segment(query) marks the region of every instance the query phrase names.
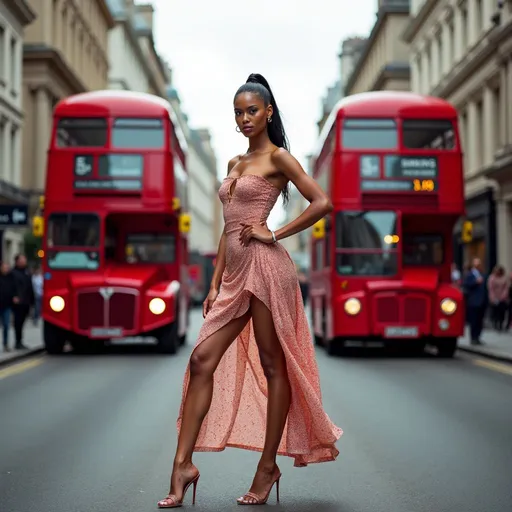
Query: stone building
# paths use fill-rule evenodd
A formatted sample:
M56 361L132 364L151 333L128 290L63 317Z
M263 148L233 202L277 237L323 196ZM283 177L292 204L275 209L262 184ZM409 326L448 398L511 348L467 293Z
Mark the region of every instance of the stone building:
M23 151L21 185L34 196L41 194L45 186L46 156L51 130L51 116L54 107L59 100L70 95L87 91L108 88L108 32L115 25L106 0L30 0L37 16L35 21L26 29L25 42L23 50L23 107L25 114L25 120L23 134Z
M512 271L512 12L512 2L491 0L412 0L411 5L411 21L403 33L403 40L410 45L411 83L413 91L445 98L457 108L464 155L467 219L473 222L473 242L462 244L460 234L462 219L454 235L458 249L457 258L459 265L477 255L489 270L498 261Z
M409 23L409 0L379 0L377 18L363 50L345 86L344 95L348 95L375 90L410 90L410 73L408 44L401 40L400 35Z
M22 88L23 40L25 31L27 26L34 22L36 15L32 7L32 3L25 0L2 0L0 4L0 204L28 204L28 194L21 189L22 182L21 171L22 167L21 158L21 135L23 126L26 122L23 115ZM23 250L23 232L19 229L9 229L6 225L6 229L0 229L0 258L12 264L13 255Z

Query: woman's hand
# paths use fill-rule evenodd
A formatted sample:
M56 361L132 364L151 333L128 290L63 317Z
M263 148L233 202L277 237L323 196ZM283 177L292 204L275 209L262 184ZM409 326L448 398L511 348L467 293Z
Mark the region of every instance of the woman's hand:
M266 225L266 222L263 222L259 224L251 224L241 223L242 228L239 237L239 241L243 246L247 247L252 237L253 238L267 244L273 243L273 240L271 232Z
M209 293L207 297L203 303L203 317L204 319L212 307L219 293L219 291L215 289L210 289Z

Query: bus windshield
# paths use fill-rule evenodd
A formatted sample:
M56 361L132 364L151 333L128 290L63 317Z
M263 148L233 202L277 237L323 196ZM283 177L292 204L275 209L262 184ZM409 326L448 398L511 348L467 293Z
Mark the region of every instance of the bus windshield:
M100 241L100 219L96 214L84 213L54 213L49 216L48 223L47 243L48 249L48 266L53 269L75 269L94 270L99 267L99 256L98 249Z
M336 219L336 267L339 274L349 276L391 276L397 274L397 246L398 242L397 229L397 216L394 211L347 212L337 212Z

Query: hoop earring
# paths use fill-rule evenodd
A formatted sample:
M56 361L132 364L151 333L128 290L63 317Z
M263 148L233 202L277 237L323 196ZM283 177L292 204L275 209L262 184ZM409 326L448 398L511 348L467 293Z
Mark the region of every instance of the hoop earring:
M241 133L241 131L238 126L237 124L236 129L236 131L239 133Z
M271 123L272 121L272 117L269 116L267 119L268 123Z

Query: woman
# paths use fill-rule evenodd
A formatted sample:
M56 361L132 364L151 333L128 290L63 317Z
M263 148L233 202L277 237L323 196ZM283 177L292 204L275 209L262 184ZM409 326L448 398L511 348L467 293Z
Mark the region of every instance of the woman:
M11 325L11 313L16 294L16 285L13 274L10 271L9 265L5 262L1 262L0 269L0 320L3 330L3 348L6 353L10 350L8 342L9 332Z
M503 324L505 319L505 314L507 310L507 303L509 296L509 290L510 284L509 279L505 272L505 270L501 265L497 265L494 269L487 282L488 297L491 308L491 316L493 328L500 332L503 328Z
M294 263L278 241L306 229L331 211L332 205L320 187L287 151L287 142L279 111L268 84L261 75L252 74L234 97L234 110L237 129L249 139L249 151L229 161L227 175L219 190L224 212L225 228L220 240L215 269L209 293L203 305L204 323L186 371L181 409L178 420L178 442L171 479L169 495L158 503L160 508L180 507L189 485L194 484L194 498L199 472L192 462L193 451L221 451L227 446L260 451L261 457L249 492L237 500L240 505L265 504L275 482L278 487L281 474L276 462L276 454L294 457L296 466L335 460L339 452L334 445L343 432L330 421L322 406L318 371ZM297 219L275 232L267 229L266 220L280 193L286 201L290 180L311 204Z

